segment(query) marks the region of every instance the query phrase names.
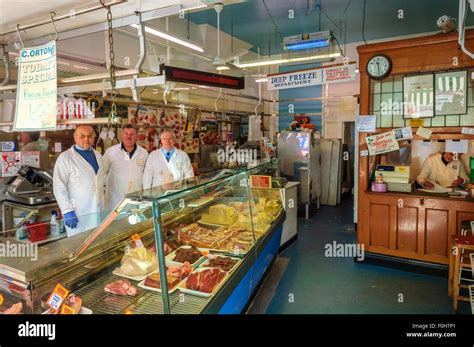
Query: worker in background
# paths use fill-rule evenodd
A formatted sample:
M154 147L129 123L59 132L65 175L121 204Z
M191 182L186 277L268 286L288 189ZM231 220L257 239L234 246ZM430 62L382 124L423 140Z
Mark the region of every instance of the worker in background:
M420 173L416 179L419 184L425 188L431 189L435 187L434 183L447 188L450 187L457 187L468 182L468 178L463 163L455 157L454 153L450 152L445 152L441 153L436 153L429 156L424 162Z
M180 180L194 177L194 174L190 159L186 153L178 149L174 146L175 142L174 132L168 130L164 130L161 135L161 148L154 151L149 155L145 168L143 179L143 188L146 189L157 186Z
M109 148L104 154L103 161L104 172L106 176L106 195L105 195L107 211L110 211L117 206L126 194L138 191L142 189L143 178L143 174L148 156L148 152L142 147L136 144L138 135L137 130L130 124L126 124L122 130L122 142Z
M101 155L91 147L95 141L95 133L91 126L78 126L74 133L74 137L75 145L59 155L54 168L53 183L53 188L54 194L63 215L68 237L96 227L100 220L99 212L104 209L104 179L102 159Z
M49 153L47 149L48 141L44 140L39 141L40 136L40 132L21 132L19 138L20 150L21 152L34 151L40 151L39 166L42 169L49 169L50 164Z

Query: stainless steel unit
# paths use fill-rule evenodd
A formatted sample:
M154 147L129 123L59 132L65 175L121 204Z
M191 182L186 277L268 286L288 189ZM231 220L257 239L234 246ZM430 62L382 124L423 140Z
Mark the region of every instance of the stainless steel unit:
M299 203L306 205L306 216L308 219L308 209L310 204L317 203L319 208L319 200L321 193L321 184L320 151L321 141L317 132L304 132L282 131L278 137L278 155L281 174L286 177L291 181L299 182Z
M53 182L53 176L52 172L35 168L28 166L22 166L18 171L18 176L8 187L5 195L6 200L21 203L27 205L36 205L54 202L55 200L52 190Z
M59 283L81 298L83 307L100 314L153 314L166 313L179 314L216 313L240 282L258 255L264 252L277 225L281 227L285 215L280 197L279 189L262 189L250 188L248 184L250 175L264 172L276 164L271 162L247 169L227 170L138 192L127 196L108 216L100 216L101 222L97 228L38 248L37 259L9 257L0 258L0 291L4 298L3 309L21 301L23 313L40 313L46 310L45 302L55 285ZM233 264L213 287L211 293L199 292L199 288L191 291L186 285L187 277L180 278L179 287L173 281L175 261L179 250L188 249L193 246L200 247L199 258L186 276L197 276L198 271L206 271L205 262L210 260L201 255L202 250L206 249L217 256L231 258ZM131 270L121 266L132 258L146 264L147 273L139 278L129 272L127 280L137 289L135 295L117 295L106 292L104 286L125 279L122 272ZM144 279L162 282L161 292L147 285ZM10 242L10 247L21 245L18 241L2 239ZM138 244L134 235L138 235L143 248ZM159 269L158 277L150 276Z

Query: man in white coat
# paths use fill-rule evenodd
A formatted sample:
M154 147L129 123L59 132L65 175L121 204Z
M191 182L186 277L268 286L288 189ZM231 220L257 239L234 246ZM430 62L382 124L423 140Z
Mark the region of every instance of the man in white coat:
M424 162L420 173L416 179L419 184L426 188L433 188L435 183L444 187L457 187L468 182L468 178L463 163L455 157L454 153L448 152L441 153L436 153L429 156Z
M74 133L74 138L75 144L71 148L60 154L54 167L53 184L53 188L54 194L63 215L68 237L95 228L99 224L100 218L99 214L104 205L104 179L102 159L101 155L92 148L95 140L95 133L91 126L78 126Z
M148 152L142 147L137 145L137 130L130 124L123 126L122 135L122 142L107 149L103 157L104 171L106 175L106 207L109 212L117 206L126 194L142 190L143 174L148 156Z
M146 189L157 186L180 180L194 177L194 172L188 155L184 152L174 147L175 141L174 133L168 130L164 130L161 135L161 141L162 147L154 151L149 155L144 172L143 181L143 188Z

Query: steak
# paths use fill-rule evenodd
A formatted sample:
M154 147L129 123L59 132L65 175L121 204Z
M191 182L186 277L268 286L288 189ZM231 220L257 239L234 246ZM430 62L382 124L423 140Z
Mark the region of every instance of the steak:
M137 293L137 289L127 280L119 280L117 281L106 285L104 289L106 292L118 295L127 296L135 296Z

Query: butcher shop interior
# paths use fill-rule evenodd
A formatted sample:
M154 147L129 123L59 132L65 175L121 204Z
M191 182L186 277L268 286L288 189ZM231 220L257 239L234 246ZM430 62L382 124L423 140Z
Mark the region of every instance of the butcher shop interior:
M372 0L130 0L0 1L0 314L198 315L203 314L442 314L448 317L474 314L474 39L474 2L469 0L376 1Z

